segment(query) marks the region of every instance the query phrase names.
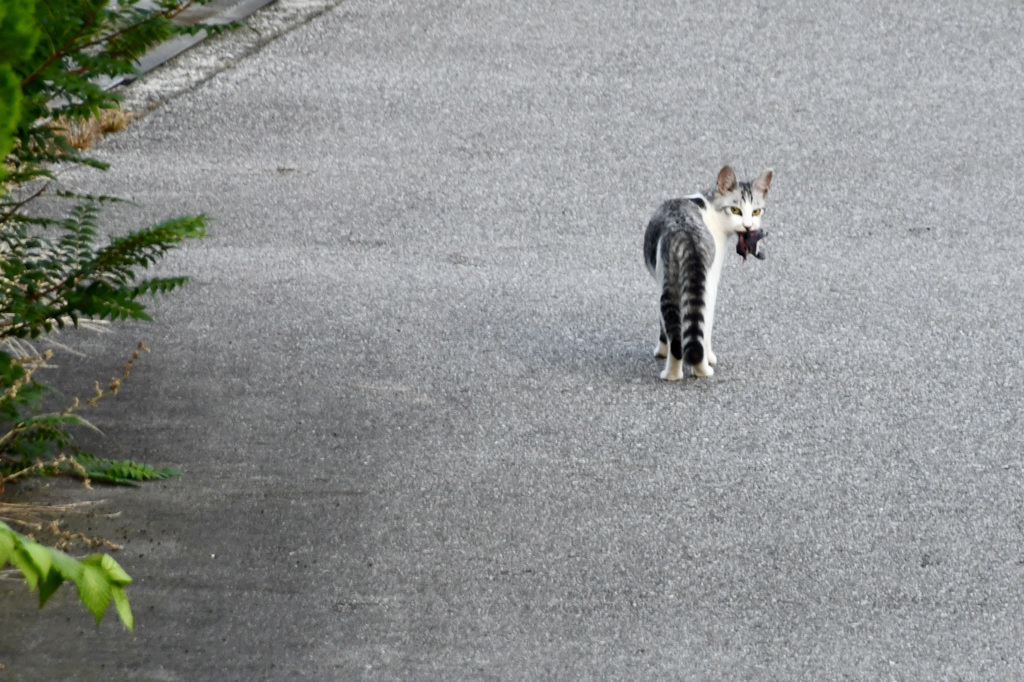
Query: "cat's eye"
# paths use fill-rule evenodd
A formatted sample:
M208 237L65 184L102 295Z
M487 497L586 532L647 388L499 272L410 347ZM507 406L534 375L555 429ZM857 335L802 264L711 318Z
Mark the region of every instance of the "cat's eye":
M754 209L752 213L753 216L758 216L762 213L763 209L757 208L759 209Z
M730 212L734 215L740 215L743 213L742 212L739 208L735 207L730 207Z

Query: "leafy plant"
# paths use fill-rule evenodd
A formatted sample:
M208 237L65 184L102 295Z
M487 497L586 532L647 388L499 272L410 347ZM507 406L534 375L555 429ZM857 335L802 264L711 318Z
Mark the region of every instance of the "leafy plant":
M116 320L125 318L150 319L138 299L143 295L169 292L187 281L185 277L138 279L139 271L157 262L166 252L185 239L200 238L205 235L205 218L201 216L176 218L122 237L111 238L106 246L96 247L98 210L95 200L91 198L73 208L67 217L56 219L15 214L6 219L0 215L0 287L0 337L33 338L69 323L77 324L79 318ZM47 237L32 229L39 226L59 229L59 236Z
M6 422L11 425L0 437L0 475L13 469L23 469L38 459L49 459L53 450L67 447L72 441L66 427L81 425L83 420L72 414L30 414L38 408L48 388L33 379L33 374L44 365L49 356L35 356L27 358L16 358L4 352L0 352L0 385L5 389L0 398L0 423ZM5 482L6 478L0 478L0 485Z
M173 20L190 7L210 0L3 0L0 4L0 486L30 473L57 472L125 484L177 474L173 471L125 461L106 460L75 451L70 429L90 425L78 412L83 405L77 398L61 412L43 412L43 402L50 389L35 378L49 358L25 341L86 320L148 319L144 297L169 292L185 283L186 277L141 277L144 271L185 240L204 237L207 220L201 215L173 218L123 236L107 236L100 224L100 206L113 198L78 194L59 185L57 170L65 164L105 169L107 165L83 154L70 129L90 122L112 120L121 98L116 92L102 87L102 80L135 73L135 60L155 45L174 36L204 31L215 34L234 26L178 26ZM65 579L76 583L83 603L100 619L112 599L124 624L133 627L124 588L131 580L110 556L92 555L80 562L17 533L0 521L0 566L9 561L22 572L31 589L39 589L41 606ZM86 406L117 392L121 379L114 378L106 391L98 386ZM48 198L46 211L35 210L39 198ZM139 353L126 365L124 378Z
M21 48L7 57L21 92L21 112L15 132L16 143L14 177L16 182L25 182L38 177L53 178L48 165L56 163L79 163L105 168L105 164L83 156L64 135L65 122L98 119L102 111L116 109L122 98L118 93L102 86L104 80L137 73L136 60L152 47L175 36L203 31L213 35L234 28L237 24L215 25L202 24L180 25L174 21L192 6L206 4L212 0L115 0L34 0L33 19L39 40L17 40ZM32 6L33 0L4 0L25 6Z
M0 384L6 388L0 396L0 424L6 422L11 425L5 433L0 433L0 493L8 482L32 472L69 474L84 479L119 484L133 485L143 481L164 479L178 475L177 471L133 462L104 459L81 451L74 442L68 427L96 428L77 413L85 406L96 408L101 400L116 395L143 351L149 352L145 344L139 344L119 376L111 379L107 389L101 388L99 382L94 382L93 395L83 402L75 397L63 411L43 413L40 409L43 398L51 389L33 379L35 374L46 367L53 354L51 350L42 355L15 357L0 350ZM55 466L46 466L45 462L53 462Z
M114 198L79 194L60 187L54 169L67 164L106 168L105 164L83 155L68 132L70 124L109 118L108 113L117 109L120 95L99 85L102 79L135 73L135 60L156 44L173 36L204 30L214 34L232 26L179 26L173 22L186 9L209 0L116 0L6 0L0 8L0 112L0 153L9 152L1 165L6 181L0 184L0 349L0 374L0 466L24 467L33 461L55 457L72 444L68 428L87 424L72 407L60 413L39 414L41 401L48 389L32 377L43 361L32 347L15 343L20 339L32 339L83 320L150 319L143 298L172 291L187 281L185 277L141 277L144 271L185 240L202 238L207 230L205 215L177 217L123 236L104 237L100 222L100 207ZM101 480L128 482L170 475L171 471L93 458L87 467ZM31 210L38 198L50 198L46 213ZM71 203L66 211L53 211L53 201Z
M88 480L125 485L136 485L141 482L153 480L161 480L181 475L176 469L166 468L155 468L146 464L133 462L128 460L113 460L98 458L92 455L84 453L75 454L74 460L81 469L70 463L62 469L71 475L80 476Z
M98 625L112 600L122 622L129 630L133 629L134 621L124 588L133 581L119 564L109 555L97 553L91 554L80 561L58 550L39 544L30 538L15 531L0 520L0 569L9 561L24 577L31 591L38 589L41 608L66 579L76 584L80 600L92 612Z
M34 0L6 0L0 7L0 159L4 158L11 150L13 145L13 133L17 128L22 116L22 89L16 66L31 55L40 36L39 28L34 19ZM0 163L0 183L6 179L7 171L5 164Z

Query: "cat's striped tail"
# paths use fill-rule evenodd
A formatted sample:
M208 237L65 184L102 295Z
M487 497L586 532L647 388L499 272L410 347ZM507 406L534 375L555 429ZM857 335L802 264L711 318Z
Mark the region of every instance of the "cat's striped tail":
M690 366L698 366L704 359L704 323L706 271L696 240L688 235L678 235L682 237L664 246L675 251L674 257L663 258L663 262L677 262L679 267L677 272L666 272L660 303L664 335L670 355Z

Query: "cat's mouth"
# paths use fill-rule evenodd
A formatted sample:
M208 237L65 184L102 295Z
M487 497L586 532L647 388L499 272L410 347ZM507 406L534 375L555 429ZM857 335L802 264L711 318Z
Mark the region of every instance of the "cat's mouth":
M736 250L739 255L742 256L745 262L748 254L760 260L765 259L765 255L762 250L761 240L767 235L763 230L749 230L737 233L738 239Z

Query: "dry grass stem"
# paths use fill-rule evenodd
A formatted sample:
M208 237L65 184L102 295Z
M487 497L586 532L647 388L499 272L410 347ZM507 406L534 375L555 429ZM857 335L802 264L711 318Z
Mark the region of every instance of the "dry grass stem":
M0 502L0 516L6 520L25 521L31 523L42 523L46 517L54 517L74 513L84 513L89 510L83 508L105 503L106 499L54 505L41 505L29 503L8 503Z
M82 478L83 486L88 489L92 489L91 482L84 467L78 461L61 453L57 458L49 461L40 461L6 476L0 475L0 493L4 490L6 484L29 475L44 472L48 470L55 474L60 472L60 466L65 463L77 472ZM9 436L13 430L4 436ZM91 425L83 421L87 425Z
M0 520L21 527L27 536L38 541L37 534L46 535L47 543L59 550L67 552L73 549L76 541L88 548L106 547L112 551L120 551L124 547L104 538L89 536L83 533L72 533L60 527L64 520L57 518L70 514L82 514L88 512L87 508L106 502L106 500L98 500L56 505L40 505L28 503L0 503Z

